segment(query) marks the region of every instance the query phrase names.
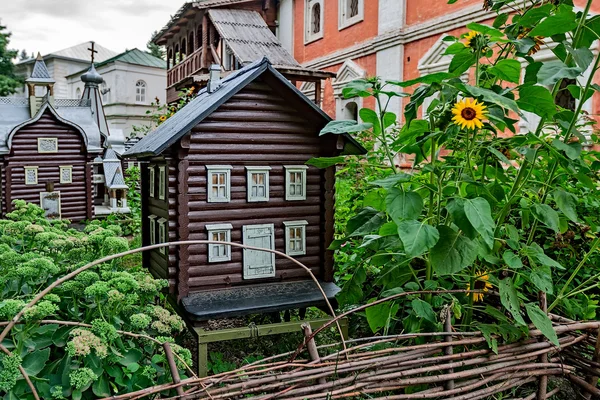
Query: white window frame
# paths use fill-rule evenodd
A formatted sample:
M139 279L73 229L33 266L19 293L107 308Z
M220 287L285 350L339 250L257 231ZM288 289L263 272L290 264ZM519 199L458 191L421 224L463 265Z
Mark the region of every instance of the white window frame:
M271 257L272 270L271 273L266 274L262 274L250 275L249 271L252 267L249 263L248 251L254 251L249 249L244 249L243 251L244 255L243 260L243 279L259 279L264 278L275 277L276 273L275 254L271 252L269 253ZM247 235L249 230L254 229L259 229L263 228L270 229L271 250L275 250L275 233L274 224L261 224L257 225L251 225L243 226L243 244L247 245L248 240Z
M166 226L167 221L168 220L164 218L160 218L157 222L158 222L159 232L159 243L167 243L168 241L167 224ZM168 253L168 247L160 247L160 252L165 255L169 254Z
M58 138L42 137L37 139L38 145L38 153L45 154L53 153L57 153L58 151ZM41 142L43 141L47 141L54 142L55 146L55 150L47 151L42 150L41 147Z
M73 166L59 166L59 171L60 181L59 179L60 184L69 184L73 182L73 174L72 169L73 171ZM69 171L69 179L63 179L63 171Z
M247 174L247 202L258 202L269 201L269 172L271 169L271 167L265 166L246 166ZM253 174L265 174L265 180L264 184L265 188L265 196L252 196L252 185L253 187L252 179Z
M160 200L165 200L166 184L166 166L159 166L159 180L158 182L159 186L158 191L158 195Z
M285 200L290 201L306 200L307 174L308 166L304 165L291 165L289 166L284 166L285 172ZM302 173L302 195L295 194L291 194L291 173Z
M146 102L147 89L147 85L145 81L143 80L138 80L135 85L135 102L139 104L145 104Z
M149 167L149 196L151 197L155 197L155 169L153 165L152 165L150 166Z
M304 21L305 30L304 43L307 44L317 40L323 38L324 28L324 0L305 0L305 23ZM315 4L319 4L320 8L320 31L316 33L312 33L312 9Z
M306 255L306 227L309 223L305 220L299 220L297 221L284 221L283 223L285 227L285 244L286 254L291 256L296 255ZM292 250L290 244L291 234L291 230L301 228L301 235L300 240L301 246L301 250L296 249Z
M351 0L338 0L338 29L342 30L364 20L364 0L358 0L358 14L352 17L347 17L347 13L348 7Z
M25 185L37 185L38 183L38 166L25 166L24 169L24 175ZM28 178L28 171L34 171L35 173L35 180L31 182Z
M208 262L223 262L231 260L231 246L222 244L208 244ZM208 240L215 240L212 235L216 234L218 235L224 232L225 236L225 241L230 242L231 240L231 231L233 228L230 223L225 223L223 224L207 224L205 227L207 231L208 236ZM219 246L223 247L224 254L219 256L213 256L214 249Z
M149 224L150 224L149 228L150 232L150 245L152 245L156 244L156 220L157 216L153 214L148 216L149 220L150 220Z
M206 165L207 173L207 202L214 203L221 203L230 202L231 180L231 171L233 167L229 165ZM225 174L225 197L215 197L212 193L213 184L212 183L212 178L214 174Z

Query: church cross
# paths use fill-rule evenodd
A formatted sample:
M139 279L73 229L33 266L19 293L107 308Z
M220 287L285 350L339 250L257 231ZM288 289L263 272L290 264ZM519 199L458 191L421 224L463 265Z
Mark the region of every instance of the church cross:
M91 48L86 49L91 51L91 61L93 65L94 61L95 53L99 53L97 52L99 51L95 50L95 42L93 41L91 41Z

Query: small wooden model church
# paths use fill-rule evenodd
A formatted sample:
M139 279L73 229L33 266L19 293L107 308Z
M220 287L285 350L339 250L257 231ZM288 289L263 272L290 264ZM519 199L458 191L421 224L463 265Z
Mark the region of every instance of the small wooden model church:
M196 98L125 153L142 161L142 219L143 245L186 240L213 240L238 242L253 246L281 251L304 263L322 281L328 296L333 298L339 289L333 283L333 256L327 249L333 239L335 167L322 170L305 164L310 158L364 153L363 147L348 135L319 135L320 130L330 121L329 117L295 87L264 58L249 65L219 80L220 68L212 69L207 87L201 90ZM156 277L169 279L170 291L181 304L192 321L262 312L280 311L322 304L323 298L306 272L291 261L267 252L241 249L222 244L209 244L163 248L144 253L144 263ZM275 303L264 300L266 295L281 295Z
M11 211L13 201L19 199L37 204L44 208L48 218L64 218L77 222L113 212L127 212L126 190L121 163L112 147L124 149L123 145L110 137L98 88L103 79L92 66L81 78L86 85L81 99L54 99L53 88L55 81L50 75L42 58L39 54L31 75L27 80L28 97L0 97L0 136L1 216Z

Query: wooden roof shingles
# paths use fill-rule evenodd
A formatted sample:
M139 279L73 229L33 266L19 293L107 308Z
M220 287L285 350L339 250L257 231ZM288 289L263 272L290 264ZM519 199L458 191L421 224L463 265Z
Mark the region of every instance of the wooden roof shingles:
M283 85L301 101L310 107L317 116L323 120L323 126L332 119L300 91L285 77L273 67L268 59L265 57L260 60L254 62L239 70L235 71L219 82L219 88L210 94L205 86L199 93L197 97L128 150L123 156L128 157L145 157L158 155L174 144L205 118L239 91L264 73L268 73ZM353 138L349 135L343 134L344 138L351 146L344 154L363 154L367 151Z

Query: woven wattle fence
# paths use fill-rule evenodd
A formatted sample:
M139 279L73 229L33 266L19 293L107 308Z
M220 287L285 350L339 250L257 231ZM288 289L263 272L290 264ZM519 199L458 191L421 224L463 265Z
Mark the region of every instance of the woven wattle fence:
M554 329L559 339L560 346L556 347L547 340L539 330L531 329L529 338L518 342L498 346L497 354L490 350L484 337L478 332L444 332L400 335L346 341L347 349L331 352L335 345L317 347L312 340L305 341L308 349L307 359L290 360L294 353L281 354L249 365L237 370L204 378L186 379L177 384L163 385L111 398L116 399L133 399L158 394L158 398L187 399L233 399L250 397L257 400L276 399L300 400L309 399L444 399L462 400L481 399L519 387L528 388L530 394L520 399L549 398L557 393L561 388L540 388L540 381L546 386L546 377L559 376L569 379L587 398L599 398L600 392L595 386L600 374L600 363L598 359L597 336L600 322L573 322L555 317ZM400 344L418 337L434 339L426 344L406 345ZM176 397L163 396L177 387L185 387ZM310 338L309 329L304 332Z

